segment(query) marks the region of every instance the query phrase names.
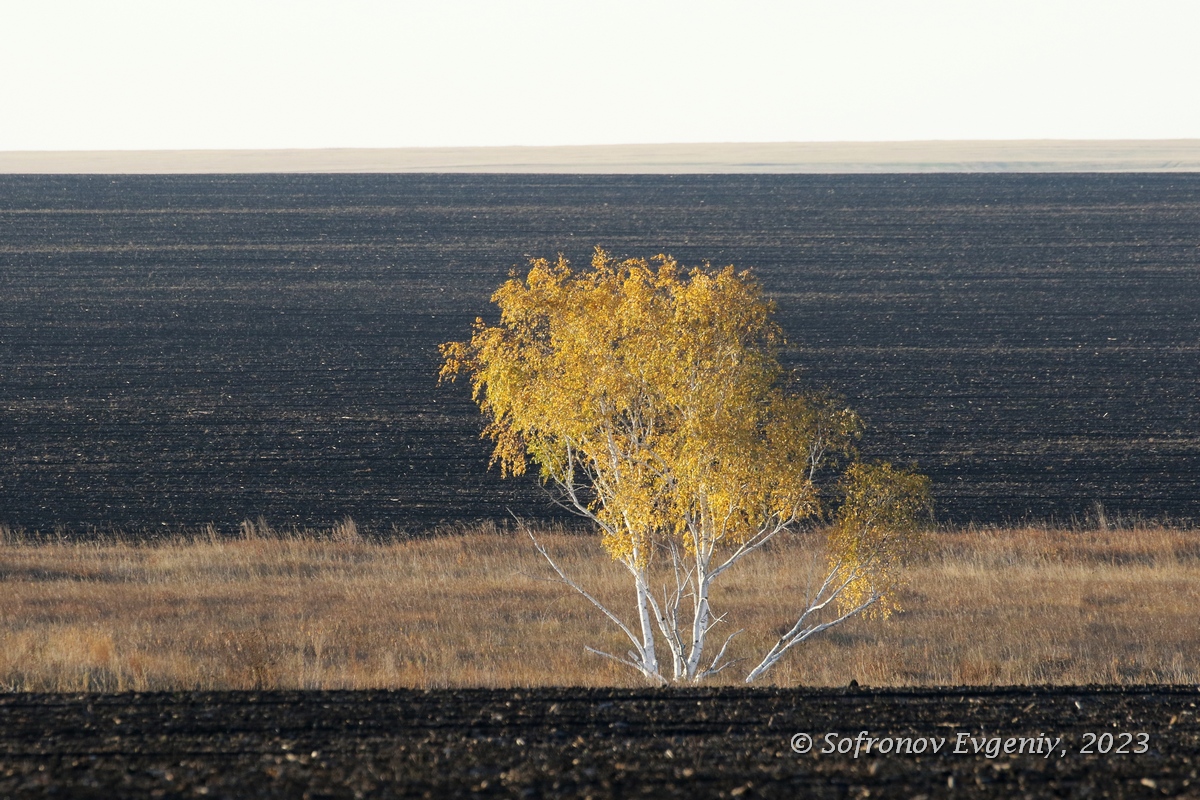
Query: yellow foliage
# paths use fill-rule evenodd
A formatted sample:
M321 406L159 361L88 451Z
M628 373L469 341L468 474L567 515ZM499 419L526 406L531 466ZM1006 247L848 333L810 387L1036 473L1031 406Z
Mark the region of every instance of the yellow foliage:
M862 425L856 414L828 397L787 392L776 352L783 339L770 302L747 272L706 267L685 269L669 256L616 260L597 247L589 271L574 272L565 258L533 260L524 279L512 276L491 297L501 311L498 326L477 319L471 341L443 344L442 380L469 374L475 399L488 422L483 434L494 442L493 460L505 475L522 475L532 459L542 476L602 528L604 545L615 558L643 566L657 542L673 537L691 551L737 547L768 530L822 514L817 467L834 454L851 455ZM892 485L880 475L848 483L847 505L858 510L858 493ZM857 527L873 536L886 519ZM837 539L843 556L853 558L856 549ZM842 538L859 522L847 519Z
M841 580L849 580L846 590L839 596L839 606L844 610L856 607L873 594L880 596L869 612L885 617L898 608L893 591L900 580L899 569L921 541L918 521L929 506L929 479L911 470L899 469L888 463L870 464L857 461L848 467L842 478L843 499L830 535L829 557Z

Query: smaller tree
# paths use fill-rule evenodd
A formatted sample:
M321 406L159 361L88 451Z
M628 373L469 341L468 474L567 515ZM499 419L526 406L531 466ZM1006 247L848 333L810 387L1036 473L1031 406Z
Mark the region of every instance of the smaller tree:
M848 467L842 479L843 498L828 536L828 573L793 626L782 635L757 665L746 676L746 682L752 682L772 667L792 647L861 612L872 612L883 619L899 607L894 594L902 581L901 568L919 541L917 521L928 507L928 478L911 471L899 470L887 463L875 464L856 462ZM837 610L836 616L824 619L820 616L830 605Z
M651 682L698 681L727 669L731 633L713 657L708 635L723 618L711 610L712 584L736 564L786 530L828 519L831 488L840 499L828 530L829 570L819 592L805 603L793 627L746 678L756 680L798 642L871 607L886 615L901 563L915 536L917 513L927 501L927 479L909 471L856 461L854 445L863 425L855 413L830 397L789 391L775 353L783 336L771 317L774 308L745 271L681 268L672 258L614 260L597 247L590 271L575 274L566 260L533 260L524 281L514 276L492 296L501 313L498 326L477 320L471 341L443 344L442 380L468 373L503 475L522 475L531 459L562 504L594 523L609 554L629 571L635 588L637 622L632 627L564 573L535 538L535 545L563 581L581 593L617 625L633 646L626 657L600 653L634 668ZM659 660L658 636L670 652L670 671ZM849 464L833 485L822 485L839 463ZM656 574L653 563L660 556L667 561ZM665 574L656 594L651 578Z

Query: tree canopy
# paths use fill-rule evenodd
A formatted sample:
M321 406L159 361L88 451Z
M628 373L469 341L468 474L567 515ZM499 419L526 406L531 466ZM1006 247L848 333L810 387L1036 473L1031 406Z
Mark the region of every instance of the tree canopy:
M885 465L865 465L854 460L862 423L856 413L827 395L794 391L776 356L784 338L773 317L774 307L751 276L732 267L684 269L670 256L616 260L597 247L589 271L575 272L564 258L533 260L523 279L514 274L491 298L501 311L499 325L477 320L470 341L443 344L442 379L469 374L475 399L488 422L483 434L494 442L493 461L504 475L521 475L532 460L545 483L557 488L560 502L596 523L608 553L628 567L637 584L642 631L630 663L644 673L658 672L651 621L655 623L671 648L677 678L701 676L700 657L710 621L706 589L728 567L781 531L801 521L832 516L830 561L842 587L836 599L843 611L882 599L882 589L894 585L894 563L928 491L923 477ZM686 580L660 602L648 588L648 566L660 550L685 567ZM690 637L681 635L677 609L685 596L694 599ZM841 462L849 464L839 481L823 488L824 472ZM841 497L840 514L827 507L833 496Z

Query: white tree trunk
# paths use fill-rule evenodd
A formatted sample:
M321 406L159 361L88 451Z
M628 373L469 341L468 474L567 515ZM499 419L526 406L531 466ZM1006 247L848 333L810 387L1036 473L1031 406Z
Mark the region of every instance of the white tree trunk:
M650 592L645 568L638 565L638 551L635 546L632 560L627 565L634 576L637 596L637 608L642 636L641 659L645 673L652 675L661 681L656 653L654 626L651 616Z
M712 624L709 596L712 579L709 569L711 559L698 546L695 558L695 584L692 632L690 653L686 662L686 680L696 681L708 634Z

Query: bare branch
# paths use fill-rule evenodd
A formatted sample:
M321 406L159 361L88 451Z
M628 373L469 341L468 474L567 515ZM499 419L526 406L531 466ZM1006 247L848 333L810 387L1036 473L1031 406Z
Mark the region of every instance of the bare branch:
M734 659L725 664L720 663L725 654L729 643L745 629L733 632L728 636L707 670L698 675L695 679L698 681L717 674L726 668L742 660L743 659Z
M636 650L640 653L644 653L641 643L625 623L598 600L567 576L548 553L545 547L539 542L530 529L526 528L526 532L534 543L535 548L545 559L559 576L562 582L575 590L590 602L614 623L634 643Z
M752 682L763 674L782 658L785 653L795 645L844 621L864 610L879 599L879 594L873 594L864 602L833 620L810 627L793 636L789 640L786 635L777 643L758 665L745 678L746 683Z
M786 525L776 525L768 531L765 527L736 549L721 565L710 572L711 579L714 579L732 566L746 555L760 548L786 527Z
M659 673L650 671L643 665L629 659L625 659L585 645L584 649L589 652L607 658L634 669L645 677L656 681L661 685L667 685L668 681Z

